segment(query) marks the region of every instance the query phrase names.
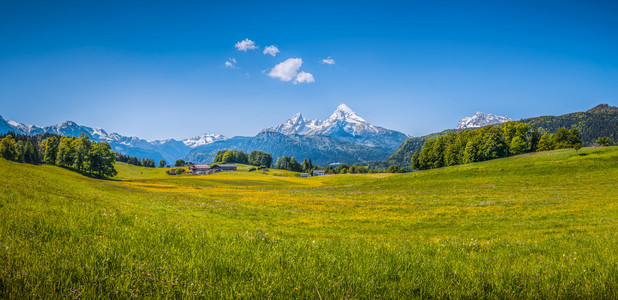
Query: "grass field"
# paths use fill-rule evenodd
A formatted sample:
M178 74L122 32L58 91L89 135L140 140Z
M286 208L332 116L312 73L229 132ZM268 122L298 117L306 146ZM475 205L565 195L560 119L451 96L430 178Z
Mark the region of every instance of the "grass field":
M571 149L529 154L485 162L405 174L345 175L300 178L287 171L228 172L199 176L167 176L164 169L153 169L117 164L118 176L112 180L92 179L58 167L26 165L0 160L0 298L308 298L319 299L346 298L485 298L493 299L566 298L618 299L618 147L584 148L577 154Z

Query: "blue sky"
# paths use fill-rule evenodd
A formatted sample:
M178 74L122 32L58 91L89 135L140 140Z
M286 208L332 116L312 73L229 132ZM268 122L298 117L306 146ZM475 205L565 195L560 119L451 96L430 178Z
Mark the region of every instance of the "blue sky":
M230 136L255 134L300 112L311 118L326 118L340 103L345 103L371 123L415 136L455 127L459 119L479 111L508 116L515 119L541 115L553 115L585 110L599 103L618 104L618 1L503 1L469 2L435 1L309 2L173 2L102 1L98 3L51 1L1 1L0 9L0 116L29 124L49 125L68 120L122 134L151 139L184 138L208 132ZM237 50L235 44L246 39L255 42L256 49ZM263 53L265 47L275 45L279 51L275 56ZM273 67L289 59L301 59L289 61L272 74ZM302 70L304 81L295 83L294 77ZM231 69L225 65L232 57L236 61ZM331 57L335 64L324 64L322 60Z

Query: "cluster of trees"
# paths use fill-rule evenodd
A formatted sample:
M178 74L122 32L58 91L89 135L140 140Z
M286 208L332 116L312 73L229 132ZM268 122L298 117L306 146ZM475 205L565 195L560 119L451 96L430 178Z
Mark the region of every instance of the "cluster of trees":
M6 159L20 162L36 164L43 163L74 169L80 172L101 177L106 176L113 176L117 173L114 167L114 162L116 155L111 149L110 144L90 141L87 135L82 133L79 138L59 136L46 134L33 137L21 135L17 135L17 140L10 134L5 135L0 142L0 153L1 157Z
M545 134L541 136L537 146L537 151L542 151L559 149L568 148L574 148L577 150L582 147L582 142L578 130L574 128L569 130L564 127L560 127L555 133L551 134Z
M155 161L151 159L145 158L140 158L117 153L116 156L116 161L125 163L137 166L147 167L154 168L155 166Z
M613 144L611 138L607 137L599 137L595 142L596 145L603 146L611 146Z
M495 126L488 126L475 130L467 130L440 136L436 138L425 141L421 149L414 152L412 156L412 167L416 169L429 169L482 161L529 152L565 148L581 148L581 139L577 130L573 129L560 128L556 133L549 135L542 135L535 129L531 129L530 125L520 122L508 122Z
M41 152L41 146L36 138L23 135L17 135L14 139L13 134L9 133L4 136L0 141L0 157L5 159L24 163L37 164L41 163L43 159Z
M322 169L324 169L326 174L357 174L374 173L374 171L373 170L363 166L358 166L352 165L352 166L345 164L341 164L342 165L340 165L336 167L329 166Z
M247 164L257 166L267 167L267 168L271 167L273 160L272 155L269 153L261 151L253 151L248 155L244 151L234 150L221 150L223 151L218 151L214 159L214 163L234 163Z
M181 168L177 169L173 169L175 168L168 170L165 172L169 175L180 175L186 173L186 170Z
M303 163L299 163L294 157L286 156L282 156L277 159L275 166L276 169L288 170L298 172L311 173L315 170L324 170L326 174L356 174L375 173L379 173L379 171L363 166L341 164L336 167L330 166L322 167L317 165L313 165L311 160L303 159ZM384 173L402 173L407 172L403 169L396 165L392 165L387 169L383 170Z
M179 167L187 165L187 164L183 159L179 159L175 161L174 165L175 167Z
M289 170L289 171L302 172L302 168L301 166L294 157L286 156L281 156L283 157L278 157L275 166L276 169Z
M267 168L271 167L273 160L272 155L269 153L255 150L250 153L248 157L248 162L250 165L267 167Z
M216 157L215 155L214 163L233 163L248 164L249 158L248 160L248 155L244 151L234 150L222 150L217 152Z
M279 169L292 171L299 172L310 173L314 170L320 168L313 164L311 159L307 160L306 157L301 164L293 157L287 156L278 157L274 168Z

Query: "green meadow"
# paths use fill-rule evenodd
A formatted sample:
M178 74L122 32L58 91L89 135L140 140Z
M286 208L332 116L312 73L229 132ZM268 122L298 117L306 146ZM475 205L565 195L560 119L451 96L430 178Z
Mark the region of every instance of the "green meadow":
M0 298L310 298L314 299L355 298L472 298L501 299L559 298L618 299L618 146L540 152L472 164L401 174L332 175L301 179L296 173L278 170L248 172L247 165L237 171L195 176L189 175L168 176L163 169L144 168L117 163L118 175L110 180L93 179L56 166L19 164L0 159Z

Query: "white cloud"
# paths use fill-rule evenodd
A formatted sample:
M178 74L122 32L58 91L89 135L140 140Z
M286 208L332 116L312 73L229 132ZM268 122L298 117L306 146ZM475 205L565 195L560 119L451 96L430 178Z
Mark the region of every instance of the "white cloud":
M322 59L322 64L327 64L331 65L335 64L335 60L329 57L325 59Z
M276 46L272 45L264 48L263 54L268 54L274 56L272 57L276 56L277 53L280 52L278 48Z
M315 82L313 75L309 73L303 72L305 71L300 71L297 75L293 82L294 84L301 83L311 83Z
M257 46L256 46L254 41L250 40L248 38L244 40L236 43L235 46L239 51L244 51L246 52L248 50L257 49Z
M268 74L268 76L282 80L288 82L295 78L298 72L298 71L302 64L302 59L298 58L290 58L274 66Z
M235 68L236 60L235 58L230 58L225 62L225 66L231 68Z

